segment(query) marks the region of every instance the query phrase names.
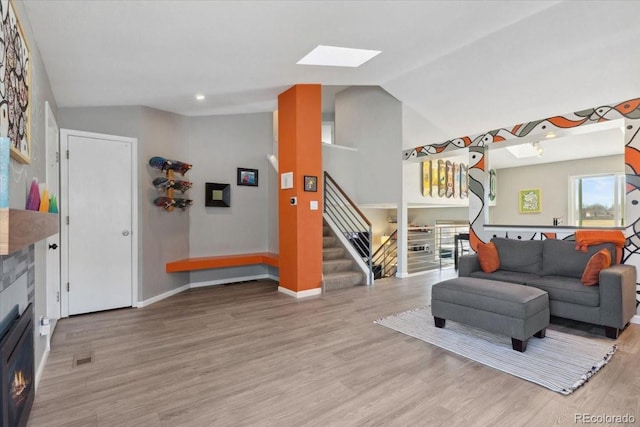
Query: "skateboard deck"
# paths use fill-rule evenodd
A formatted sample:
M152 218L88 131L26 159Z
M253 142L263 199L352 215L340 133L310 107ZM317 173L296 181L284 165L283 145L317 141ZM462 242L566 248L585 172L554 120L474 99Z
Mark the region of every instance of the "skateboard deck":
M176 198L175 200L174 198L175 206L175 207L184 210L193 204L193 200L180 198Z
M192 167L192 165L181 161L167 159L163 157L157 156L153 156L149 161L150 166L154 168L158 169L162 171L172 170L179 173L184 176Z
M172 186L171 188L173 188L178 191L179 191L183 194L187 191L192 187L192 183L188 181L178 180L176 180Z
M153 180L153 183L154 187L164 192L165 191L170 188L173 188L176 182L167 178L163 177L158 177Z
M165 209L169 209L171 207L176 203L174 199L167 197L158 197L154 200L154 204Z

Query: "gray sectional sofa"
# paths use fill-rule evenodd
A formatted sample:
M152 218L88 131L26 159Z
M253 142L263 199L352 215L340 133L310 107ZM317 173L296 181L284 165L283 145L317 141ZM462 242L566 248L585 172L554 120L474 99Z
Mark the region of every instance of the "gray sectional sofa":
M583 285L580 280L587 262L593 254L603 248L608 249L615 261L615 247L609 244L590 246L586 254L575 249L575 242L554 239L538 240L519 240L493 237L492 241L496 246L500 260L500 267L496 272L488 273L482 271L476 254L461 256L459 264L459 276L488 279L536 287L549 293L550 315L604 326L607 337L616 338L621 330L627 325L636 312L636 266L617 264L601 271L598 285L590 286Z

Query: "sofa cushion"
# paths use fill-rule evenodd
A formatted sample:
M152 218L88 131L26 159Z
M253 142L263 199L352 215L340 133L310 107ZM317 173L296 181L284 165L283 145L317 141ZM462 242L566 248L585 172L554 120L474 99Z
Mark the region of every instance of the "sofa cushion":
M600 271L611 266L611 255L606 249L602 249L595 253L589 260L581 277L581 281L583 285L590 286L597 285L599 282L599 277Z
M560 301L592 307L598 307L600 304L600 294L599 286L583 286L579 278L574 278L563 276L545 276L527 281L527 285L536 287L547 292L550 300L556 301Z
M516 272L535 274L540 274L542 270L543 250L543 240L519 240L495 237L490 240L495 244L499 255L500 263L500 269Z
M480 243L477 248L478 258L479 263L481 268L483 272L490 273L494 272L500 268L500 262L498 253L494 243L491 242L486 244L484 243Z
M580 279L590 258L598 251L605 248L609 251L613 259L615 259L615 247L610 244L606 244L589 246L586 253L575 249L576 242L553 239L547 239L542 241L543 245L542 255L543 263L543 267L540 274L544 276L551 275L572 277Z
M528 273L522 273L504 270L500 269L492 273L487 273L480 270L475 271L470 274L470 277L484 279L493 280L516 284L524 284L531 280L535 280L540 278L540 276Z

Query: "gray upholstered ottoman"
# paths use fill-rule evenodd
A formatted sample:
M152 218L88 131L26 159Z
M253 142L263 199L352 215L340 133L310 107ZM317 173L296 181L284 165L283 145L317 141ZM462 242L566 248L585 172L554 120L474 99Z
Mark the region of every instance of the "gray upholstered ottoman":
M467 277L459 277L434 284L432 288L431 308L436 327L444 328L446 319L466 324L511 337L513 349L522 352L526 350L527 340L533 336L540 338L544 337L550 318L548 294L542 290L532 287L497 281Z

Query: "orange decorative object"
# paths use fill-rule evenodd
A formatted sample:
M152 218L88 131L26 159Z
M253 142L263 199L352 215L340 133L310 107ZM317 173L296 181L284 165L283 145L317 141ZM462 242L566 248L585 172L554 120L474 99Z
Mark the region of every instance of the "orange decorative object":
M181 272L208 269L230 267L259 264L265 264L279 268L279 254L267 252L261 252L259 253L248 253L244 254L203 257L189 258L181 260L170 262L166 264L166 272Z
M616 246L616 263L620 263L622 255L622 250L625 245L626 239L622 231L618 230L578 230L575 232L576 250L580 250L586 254L588 246L609 243L610 243Z

